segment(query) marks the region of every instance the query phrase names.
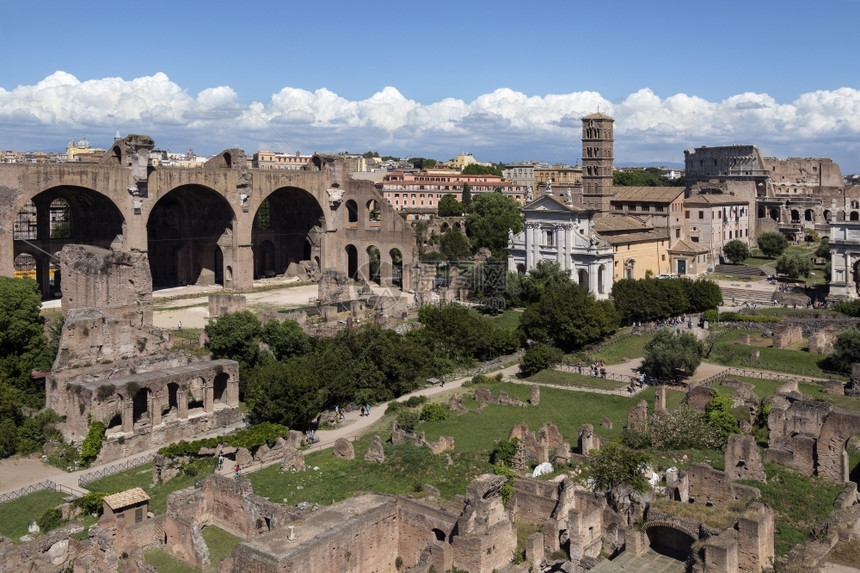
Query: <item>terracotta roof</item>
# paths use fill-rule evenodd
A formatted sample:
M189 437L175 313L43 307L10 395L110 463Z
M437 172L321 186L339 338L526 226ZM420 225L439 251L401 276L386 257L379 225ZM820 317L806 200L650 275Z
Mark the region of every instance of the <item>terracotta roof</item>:
M668 232L663 229L655 229L646 231L621 233L609 235L599 235L611 245L619 245L631 243L638 243L660 241L668 239Z
M103 497L103 501L114 511L146 501L150 501L150 497L144 490L139 487L134 488Z
M613 191L615 195L612 200L615 201L645 201L659 203L670 203L675 200L678 196L684 193L684 187L658 186L613 186Z
M684 200L684 206L709 206L732 205L748 205L750 202L735 195L721 194L705 194L701 195L694 195Z
M683 239L679 239L669 247L668 251L672 251L688 253L696 253L707 252L706 248L689 243Z
M649 229L646 225L636 218L624 215L610 215L612 216L603 217L596 219L594 225L594 230L599 233L626 231L643 231Z

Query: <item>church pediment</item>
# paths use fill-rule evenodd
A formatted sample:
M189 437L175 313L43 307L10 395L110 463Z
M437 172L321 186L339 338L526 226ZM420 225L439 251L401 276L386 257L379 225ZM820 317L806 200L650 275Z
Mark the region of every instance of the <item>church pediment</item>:
M522 209L525 212L552 212L565 213L570 212L572 208L563 204L560 200L548 195L542 195L533 201L525 205Z

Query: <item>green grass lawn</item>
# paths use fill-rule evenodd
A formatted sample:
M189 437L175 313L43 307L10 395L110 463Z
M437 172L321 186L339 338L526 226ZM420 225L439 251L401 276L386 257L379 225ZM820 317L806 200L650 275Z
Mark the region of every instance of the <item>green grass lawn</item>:
M638 358L644 356L644 348L646 344L652 340L654 333L650 332L644 332L637 335L622 336L616 341L595 353L595 358L601 360L607 364L619 364L624 362L629 359Z
M624 388L629 384L626 382L606 379L575 373L571 373L553 369L546 369L526 379L537 384L548 384L562 386L567 386L608 390L616 390Z
M235 546L243 540L215 526L203 527L202 534L210 553L210 566L202 571L205 573L215 573L218 565L222 560L229 556ZM146 563L153 567L160 573L200 573L201 570L194 568L175 558L162 549L154 549L146 552L144 556Z
M50 490L42 490L22 497L12 501L0 504L0 535L10 538L16 543L21 536L28 534L28 524L30 520L37 520L46 511L62 504L67 494Z
M214 470L214 462L208 458L203 458L189 463L187 474L181 474L164 484L153 485L152 472L152 464L148 463L108 477L89 483L86 487L91 491L111 494L140 486L150 497L150 510L157 514L166 512L166 497L174 491L189 487L210 473Z
M498 315L488 317L487 319L495 325L495 326L509 330L516 330L520 323L520 318L522 314L522 310L509 309Z
M507 437L515 424L527 424L535 432L545 423L555 423L565 440L576 446L579 429L584 423L593 424L596 434L608 438L619 437L628 411L643 398L653 405L654 391L650 388L634 398L546 388L541 389L541 405L521 407L489 405L479 413L472 387L458 392L468 413L451 413L445 421L421 423L416 430L425 432L427 441L436 441L441 435L454 437L455 450L450 453L451 465L447 465L447 455L434 455L426 448L416 448L410 445L395 446L388 443L387 416L379 427L387 460L381 464L363 461L372 433L354 442L355 460L342 460L334 457L330 450L308 453L306 457L307 472L282 473L277 465L247 475L256 493L278 503L294 504L305 501L327 504L347 498L361 491L371 491L394 494L416 492L426 483L437 487L445 499L463 493L467 484L477 475L493 471L488 459L496 441ZM530 396L530 385L499 383L487 386L495 395L501 390L526 402ZM670 392L671 398L666 401L676 404L681 400L678 392ZM600 426L604 417L612 421L612 430Z
M767 476L767 483L748 481L739 482L759 488L762 493L761 501L772 508L775 513L775 531L774 536L775 552L777 556L786 555L797 543L804 543L810 539L814 527L831 513L836 499L843 489L842 485L829 483L822 479L812 476L803 476L790 469L774 464L765 464Z
M765 345L769 344L768 340L762 339L760 332L735 329L725 329L719 336L715 346L707 360L719 364L741 368L748 368L793 374L803 376L822 378L835 377L840 379L845 377L832 374L822 369L819 363L823 360L824 356L810 353L804 350L780 349ZM748 346L738 342L740 335L745 333L753 335L753 344ZM751 358L750 354L753 349L757 350L761 353L758 359Z

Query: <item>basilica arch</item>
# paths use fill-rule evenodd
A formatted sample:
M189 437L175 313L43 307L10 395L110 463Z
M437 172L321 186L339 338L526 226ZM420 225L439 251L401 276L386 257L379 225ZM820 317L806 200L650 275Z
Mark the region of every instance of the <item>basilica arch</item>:
M281 171L254 169L242 149L229 149L209 160L204 166L192 168L164 167L151 164L148 157L155 144L149 136L131 135L116 141L98 164L0 164L0 275L13 276L16 256L29 253L35 260L36 272L46 297L58 294L59 287L50 285L51 256L68 243L86 244L148 254L155 286L220 284L226 289L248 289L259 276L302 272L314 277L322 270L352 271L358 277L369 264L368 247L376 246L380 254L380 283L401 283L404 289L411 288L411 269L417 261L414 232L383 198L372 182L350 179L347 163L339 156L316 155L300 170ZM55 237L51 237L51 212L54 218Z

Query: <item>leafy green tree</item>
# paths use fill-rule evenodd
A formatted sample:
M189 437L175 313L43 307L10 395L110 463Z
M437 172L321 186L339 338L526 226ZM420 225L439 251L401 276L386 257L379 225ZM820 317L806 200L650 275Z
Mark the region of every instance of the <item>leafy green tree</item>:
M515 333L496 326L482 317L475 311L459 304L452 303L440 306L426 305L419 309L419 321L425 326L415 334L421 337L427 347L432 349L439 355L457 363L468 362L475 359L483 361L515 351L519 343Z
M502 464L508 467L512 467L514 462L515 457L519 441L518 437L509 441L506 439L499 440L494 447L490 456L490 463L494 465Z
M619 315L610 301L598 301L585 289L572 282L547 291L540 301L529 306L521 316L520 329L526 338L552 345L567 351L578 349L586 344L600 340L617 329L620 322Z
M454 194L445 194L439 201L437 207L437 212L439 217L455 217L462 216L464 211L464 206L456 198Z
M440 403L428 403L423 406L419 417L421 421L427 421L431 422L436 421L444 421L447 417L447 411Z
M226 314L207 324L205 330L208 339L207 346L211 353L213 358L218 359L225 358L235 360L240 363L241 369L247 369L254 366L257 362L259 357L259 337L261 333L261 324L256 315L249 311L244 311Z
M697 304L705 304L713 298L712 288L706 283L696 284L688 279L622 279L613 283L612 298L620 314L622 323L644 322L672 317L690 311L690 303L688 291L695 291L697 298Z
M461 201L464 211L468 211L472 203L472 199L471 188L468 183L464 183L461 194Z
M563 353L559 350L542 343L538 343L526 350L520 362L520 372L526 377L531 376L556 364L560 363L563 357Z
M278 360L283 360L304 354L311 349L309 337L295 320L271 320L262 327L261 338L270 348Z
M507 257L507 250L509 239L509 233L517 234L523 230L523 222L519 202L499 192L478 194L469 207L466 222L468 235L474 252L483 247L488 248L496 258L503 259Z
M291 360L287 362L271 362L260 367L253 369L249 375L248 388L246 401L256 422L271 422L284 425L290 428L307 428L323 408L326 393L319 387L319 380L302 360Z
M696 279L695 281L684 278L678 279L684 290L688 301L688 307L684 312L690 312L695 313L717 308L723 302L722 292L718 284L709 279L703 278Z
M851 372L853 363L860 363L860 330L853 328L841 331L834 342L834 351L826 360L830 368L839 372Z
M19 400L14 409L22 405L40 409L44 404L44 389L42 381L34 381L31 375L34 370L50 370L54 357L47 343L40 314L41 308L41 296L38 285L33 279L18 279L0 276L0 386L10 386Z
M635 171L613 171L613 186L646 186L650 187L659 186L667 186L671 182L660 174L641 170Z
M462 169L462 174L471 175L491 175L502 176L502 168L498 165L484 165L476 163L471 163Z
M601 448L593 456L584 473L596 491L606 491L610 505L617 510L619 507L627 489L640 493L648 490L649 484L641 470L651 461L650 457L646 452L626 448L617 442L611 442Z
M724 245L723 252L727 259L733 264L740 264L750 256L750 251L748 245L742 241L738 240L732 240Z
M821 240L814 253L814 256L817 258L829 260L831 256L831 251L829 243L829 237L823 237Z
M446 261L467 261L471 259L471 246L467 237L458 228L451 228L442 234L440 241L440 251Z
M726 440L730 434L740 433L740 426L738 421L732 413L732 402L731 397L723 394L718 394L706 404L705 413L709 423L713 427L720 433L722 439Z
M653 339L645 345L642 366L643 370L652 378L677 380L692 375L701 362L704 352L704 345L695 335L689 332L678 333L668 328L663 328L658 330Z
M519 273L509 273L506 283L506 298L509 304L515 306L524 306L538 301L546 291L571 283L569 272L561 269L560 263L542 260L527 274Z
M801 277L808 277L811 271L812 266L810 260L806 255L798 254L784 254L777 259L776 268L777 273L788 276L789 278L794 279Z
M776 232L766 232L758 236L757 243L763 255L769 258L777 258L783 253L788 246L788 240L782 233Z

